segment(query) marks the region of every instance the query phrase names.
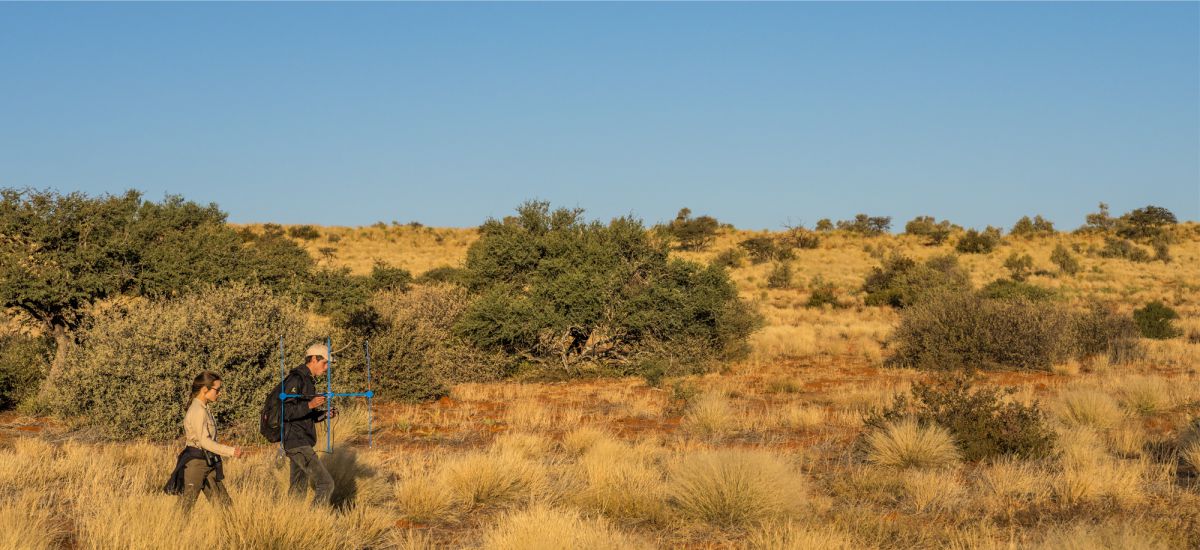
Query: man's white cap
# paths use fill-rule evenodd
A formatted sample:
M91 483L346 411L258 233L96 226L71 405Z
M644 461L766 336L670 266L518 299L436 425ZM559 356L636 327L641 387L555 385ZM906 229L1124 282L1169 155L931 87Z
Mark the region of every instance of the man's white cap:
M307 349L305 353L305 357L313 356L317 356L322 358L328 360L328 350L326 345L322 343L314 344Z

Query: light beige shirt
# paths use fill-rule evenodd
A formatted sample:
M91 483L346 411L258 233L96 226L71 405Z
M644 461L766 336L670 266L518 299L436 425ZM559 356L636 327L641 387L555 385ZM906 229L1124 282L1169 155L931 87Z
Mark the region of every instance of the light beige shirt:
M223 456L230 457L234 455L234 447L220 444L215 440L216 434L216 426L215 421L206 404L197 398L191 402L184 419L184 428L186 445L200 448Z

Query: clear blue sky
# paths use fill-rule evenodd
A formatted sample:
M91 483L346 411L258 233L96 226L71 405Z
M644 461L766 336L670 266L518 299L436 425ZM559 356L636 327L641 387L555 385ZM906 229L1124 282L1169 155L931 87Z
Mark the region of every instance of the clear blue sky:
M970 226L1011 225L1021 215L1045 214L1061 228L1074 228L1103 200L1117 213L1149 204L1168 207L1183 219L1200 219L1200 3L1190 3L790 4L0 4L0 186L52 188L96 194L136 188L159 200L166 192L220 205L235 222L264 221L350 225L416 220L435 226L473 226L532 197L585 208L594 219L633 213L650 223L671 218L681 206L751 229L852 217L856 212L892 216L895 229L922 213Z

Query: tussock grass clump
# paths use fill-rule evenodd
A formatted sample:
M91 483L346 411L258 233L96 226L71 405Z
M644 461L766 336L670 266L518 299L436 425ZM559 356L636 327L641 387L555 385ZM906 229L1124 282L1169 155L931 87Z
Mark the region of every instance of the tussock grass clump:
M611 441L613 438L612 434L604 429L593 426L582 426L571 431L564 435L561 442L562 449L569 455L576 456L580 455L597 443L601 441Z
M1081 388L1067 391L1060 394L1057 403L1056 410L1060 420L1070 426L1088 426L1103 430L1114 427L1126 417L1115 400L1106 393L1093 389Z
M454 498L466 508L491 505L508 505L538 494L544 491L544 472L540 465L512 451L495 451L491 452L472 452L453 458L443 464L439 474L440 482L446 484Z
M1119 381L1117 392L1120 403L1131 413L1139 415L1152 415L1162 412L1171 406L1171 397L1172 389L1168 381L1162 377L1142 376L1129 376Z
M447 486L436 480L419 477L414 477L401 482L395 486L394 493L395 506L404 519L417 523L436 523L452 520L456 515L456 503L453 495Z
M655 466L653 455L625 443L611 440L601 440L594 445L578 460L574 472L583 482L583 488L575 494L573 500L584 509L597 511L607 516L633 522L654 522L664 520L667 515L665 500L665 486L662 472Z
M602 519L588 519L580 515L578 511L549 508L544 505L537 505L528 509L509 513L484 532L481 550L525 550L529 549L560 550L588 549L603 550L633 550L654 548L653 544L618 530Z
M716 437L725 435L736 429L738 422L738 415L727 399L718 392L707 392L692 401L683 419L683 427L689 431L703 436Z
M739 527L767 519L786 517L795 513L806 498L807 482L776 455L763 451L724 449L697 451L686 455L671 469L668 494L678 513L688 519L702 521L725 527Z
M773 523L765 524L754 530L747 536L746 545L747 550L852 550L860 547L853 544L848 536L840 532L834 530L800 525L793 522L786 523Z
M910 418L886 425L865 435L866 459L870 463L887 468L942 468L956 466L960 460L960 454L949 432L940 426L930 424L923 426Z
M944 469L936 470L909 470L902 473L901 480L907 502L918 512L936 511L952 509L965 495L966 489L963 483L959 478L956 471Z
M1048 473L1035 463L1008 457L1004 457L980 469L974 483L986 507L993 513L1000 513L1015 505L1023 503L1038 504L1046 502L1050 496Z
M1060 435L1061 454L1060 458L1061 470L1054 478L1051 483L1057 501L1065 506L1074 506L1106 499L1120 506L1133 506L1145 500L1146 494L1144 479L1149 476L1150 466L1146 461L1114 459L1105 452L1100 436L1092 428L1084 426L1068 430Z

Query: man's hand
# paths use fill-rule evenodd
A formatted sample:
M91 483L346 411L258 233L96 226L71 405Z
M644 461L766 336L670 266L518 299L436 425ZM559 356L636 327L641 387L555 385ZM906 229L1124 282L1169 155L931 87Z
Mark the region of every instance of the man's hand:
M308 402L308 407L311 409L315 409L325 404L326 400L325 396L317 396Z
M326 411L325 416L326 419L333 418L337 415L338 411L336 408L331 408Z

